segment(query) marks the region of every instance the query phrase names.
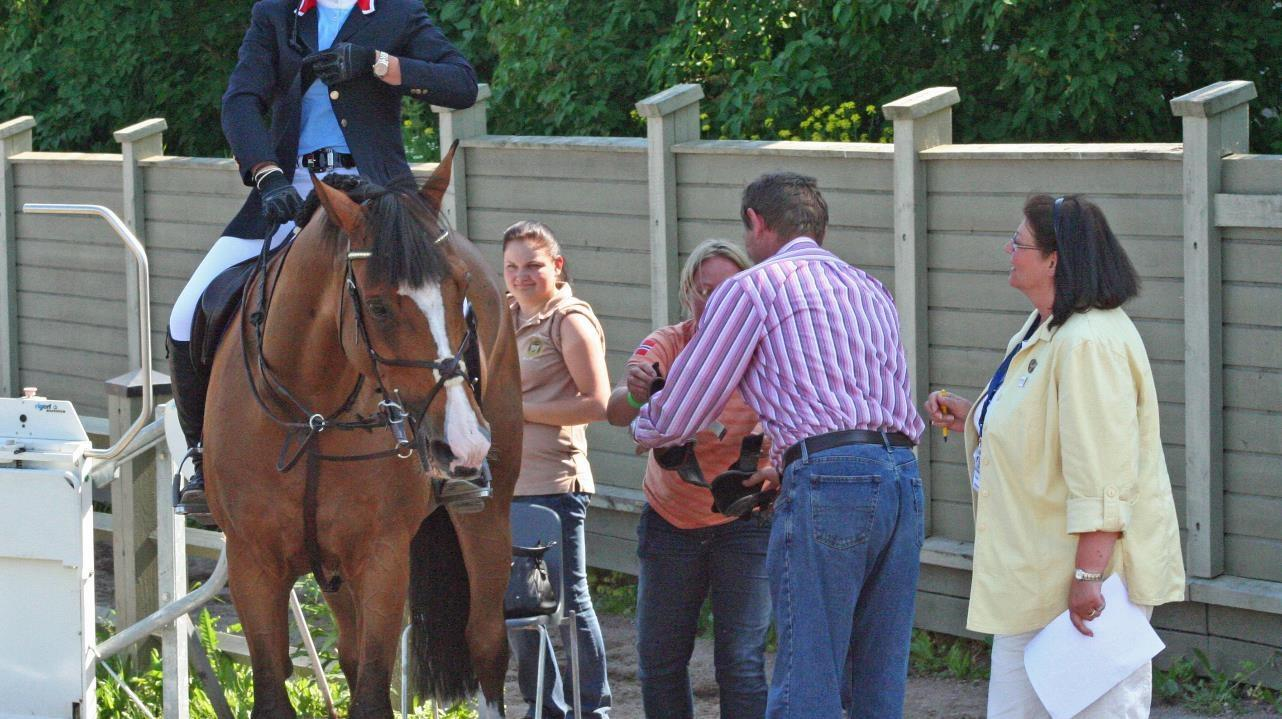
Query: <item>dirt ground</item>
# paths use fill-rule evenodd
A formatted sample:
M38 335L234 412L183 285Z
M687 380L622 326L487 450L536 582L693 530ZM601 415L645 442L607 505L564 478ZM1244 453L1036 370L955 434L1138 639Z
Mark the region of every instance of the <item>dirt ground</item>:
M904 714L905 719L981 719L986 716L986 682L969 682L950 679L914 676L909 678ZM612 615L599 615L607 651L607 666L613 698L612 718L621 719L639 719L643 716L635 648L635 627L631 618ZM719 715L711 639L699 638L696 645L690 668L695 704L695 719L718 719ZM521 718L525 705L516 686L514 670L510 670L505 696L509 717ZM1191 719L1201 716L1179 707L1155 706L1151 714L1152 719ZM1276 718L1278 715L1262 712L1248 713L1234 716L1250 719ZM773 662L773 655L767 655L768 672ZM568 664L568 657L561 664Z
M904 715L908 719L983 719L986 707L986 683L916 676L909 678ZM613 699L612 717L616 719L642 719L643 713L635 650L635 627L631 618L617 615L599 615L606 644L608 669ZM695 704L695 719L718 719L719 713L711 639L699 638L696 644L690 667ZM110 543L98 543L96 547L96 593L99 606L111 606L113 598ZM508 672L505 700L509 717L521 719L525 706L516 685L514 665ZM1154 719L1193 719L1199 715L1179 707L1155 706L1150 717ZM212 563L193 558L191 572L192 579L203 579L212 568ZM234 608L227 604L217 610L223 625L235 620ZM1234 716L1243 719L1277 719L1278 715L1265 712L1248 712ZM568 657L559 647L559 640L555 640L563 665L568 665ZM767 672L773 663L773 655L767 655Z

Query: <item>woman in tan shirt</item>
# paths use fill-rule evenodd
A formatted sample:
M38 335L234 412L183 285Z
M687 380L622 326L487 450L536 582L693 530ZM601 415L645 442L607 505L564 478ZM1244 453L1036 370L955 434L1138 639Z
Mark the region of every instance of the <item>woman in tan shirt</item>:
M574 639L579 645L582 706L585 717L608 717L611 699L606 673L604 644L587 586L584 522L594 484L586 453L585 424L604 419L609 386L605 362L604 333L589 304L574 297L566 278L560 247L547 225L525 220L508 227L503 237L504 277L509 294L509 306L515 326L521 368L524 423L522 463L513 502L542 505L555 511L561 519L564 563L563 592L567 607L577 613ZM543 717L559 719L571 711L549 641L540 646L540 634L521 632L514 637L519 685L529 713L533 715L539 650L546 652ZM562 642L571 640L566 630Z

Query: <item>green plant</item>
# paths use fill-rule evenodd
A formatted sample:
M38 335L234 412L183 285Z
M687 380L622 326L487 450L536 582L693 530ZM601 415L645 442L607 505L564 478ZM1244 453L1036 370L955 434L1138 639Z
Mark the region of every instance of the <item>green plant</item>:
M930 676L942 676L965 680L986 680L989 676L989 658L991 651L991 642L939 634L914 628L910 644L910 672L917 675Z
M588 572L589 588L595 610L601 613L631 617L635 616L637 601L637 578L624 573L589 567Z
M423 103L406 99L403 103L403 113L402 134L408 161L414 163L435 162L439 160L441 153L440 142L434 113Z
M1211 716L1242 711L1245 701L1272 707L1276 711L1282 711L1282 694L1251 680L1263 668L1250 661L1241 662L1236 671L1228 672L1215 668L1202 650L1193 649L1193 658L1183 657L1176 660L1166 669L1154 669L1154 693L1164 702L1181 704L1198 713ZM1279 657L1275 652L1266 665L1276 665Z
M844 102L836 106L825 105L814 110L801 122L797 131L779 130L779 138L787 140L859 142L891 142L893 126L885 122L882 115L873 104L860 107L855 102Z

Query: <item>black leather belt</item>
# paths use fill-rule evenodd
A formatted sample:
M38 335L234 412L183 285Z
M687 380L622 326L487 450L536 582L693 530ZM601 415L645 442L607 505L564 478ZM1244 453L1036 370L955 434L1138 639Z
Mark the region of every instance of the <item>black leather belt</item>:
M324 172L337 167L348 169L355 168L356 164L354 157L348 153L336 152L329 148L324 148L299 156L299 166L314 172Z
M892 446L910 448L914 447L915 443L905 435L899 432L883 432L868 430L843 430L812 436L798 442L787 449L783 456L784 468L801 457L803 444L808 454L812 454L837 447L852 444L865 444L882 445L887 443Z

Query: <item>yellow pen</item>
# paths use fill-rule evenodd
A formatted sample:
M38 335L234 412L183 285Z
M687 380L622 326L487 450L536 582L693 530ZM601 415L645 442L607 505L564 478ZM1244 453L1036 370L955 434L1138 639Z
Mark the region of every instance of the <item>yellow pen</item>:
M948 396L948 391L942 388L939 392L939 396L941 409L946 409L945 405L941 401ZM948 442L949 432L948 426L941 428L943 440L944 442Z

